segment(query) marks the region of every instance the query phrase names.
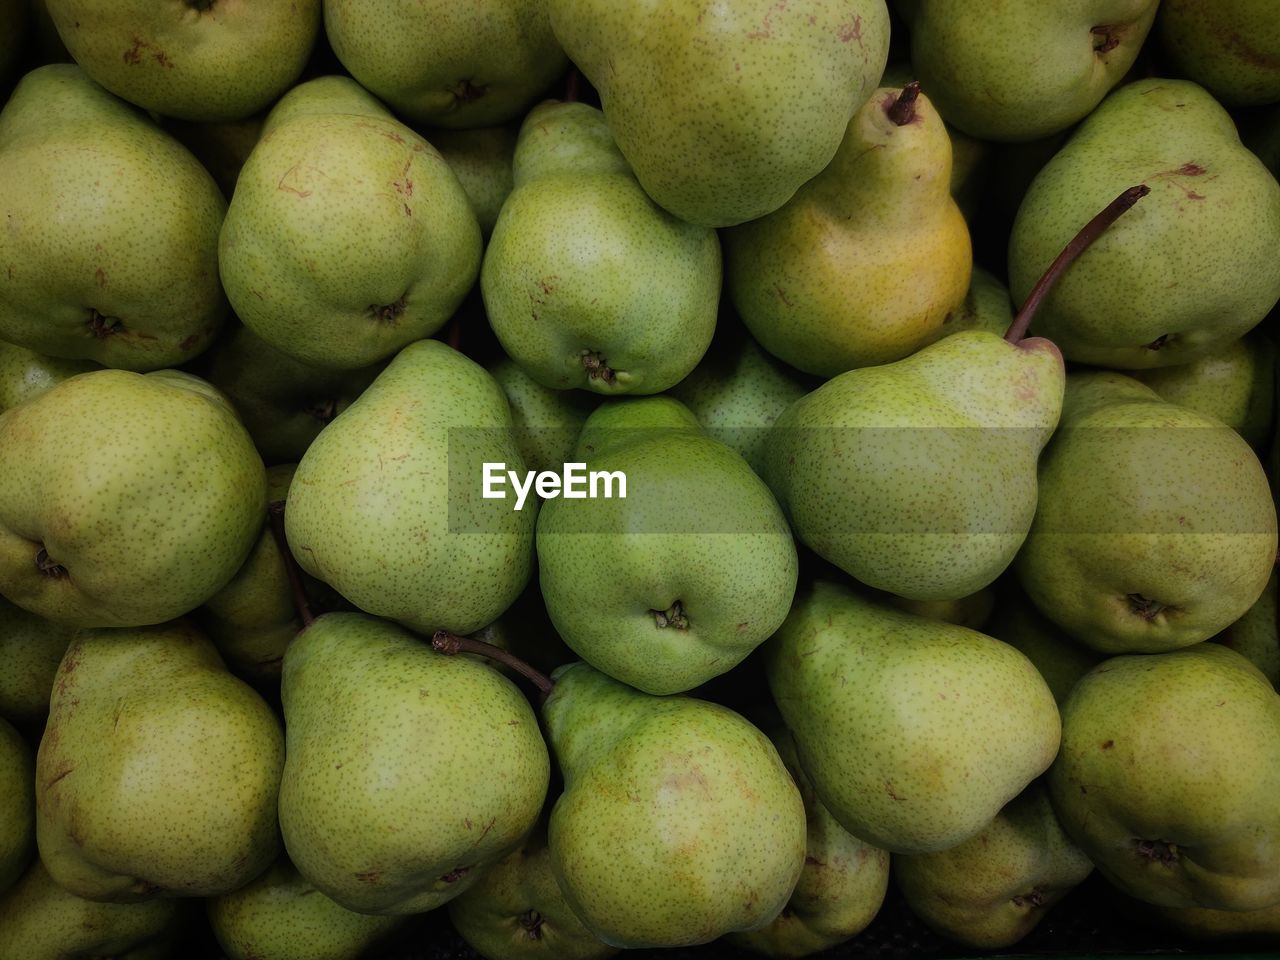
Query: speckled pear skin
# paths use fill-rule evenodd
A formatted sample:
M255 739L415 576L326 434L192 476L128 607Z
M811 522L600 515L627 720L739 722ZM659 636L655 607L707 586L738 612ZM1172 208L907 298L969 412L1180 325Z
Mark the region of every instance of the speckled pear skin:
M967 596L992 582L1011 563L1031 524L1036 504L1036 460L1058 421L1065 375L1060 355L1051 343L1036 337L1013 346L991 332L965 331L951 335L896 363L850 371L834 378L792 405L773 425L763 474L787 513L798 540L865 584L914 600L949 600Z
M972 594L954 600L936 601L925 601L913 600L889 594L882 594L883 602L905 612L929 619L943 621L976 630L983 630L993 610L995 603L994 587L986 587Z
M768 733L802 795L807 819L807 854L800 878L784 911L768 925L756 931L728 934L726 942L769 957L796 958L823 951L854 937L869 925L882 905L888 885L890 860L889 854L853 836L840 826L816 797L811 783L800 766L790 732L782 725Z
M596 395L584 391L570 390L561 391L545 387L529 376L518 364L505 356L490 365L488 369L503 391L510 405L517 444L528 469L558 471L570 460L579 434L589 415L599 402Z
M881 86L853 117L833 161L774 213L724 232L727 284L733 303L750 331L765 349L799 370L829 378L847 370L900 360L943 335L945 318L960 307L970 285L972 249L967 225L950 192L951 146L944 124L923 93L915 102L913 118L900 127L889 115L902 90Z
M341 613L322 616L296 639L286 654L281 692L287 729L287 758L280 796L280 823L289 856L305 878L343 907L365 913L406 914L435 909L468 888L486 867L510 852L533 825L545 801L550 763L534 712L516 685L489 666L468 657L447 657L399 626L364 615Z
M689 407L709 436L735 450L758 475L762 473L769 429L785 409L817 385L814 380L787 366L764 350L735 319L721 317L712 344L694 371L667 393Z
M965 330L984 330L1002 337L1014 320L1014 312L1007 287L991 273L976 264L973 269L969 289L962 303L944 319L943 333L947 335Z
M0 338L50 356L93 361L112 367L145 371L182 363L207 348L229 313L218 279L217 242L227 205L213 179L186 149L136 110L102 89L74 64L52 64L27 73L0 114L0 213L8 227L0 238L0 260L8 265L0 275Z
M1120 369L1179 365L1221 348L1254 327L1280 299L1280 270L1274 252L1280 245L1280 185L1256 156L1241 144L1229 114L1201 88L1189 82L1151 78L1129 83L1104 100L1035 178L1020 205L1009 242L1010 288L1016 302L1022 302L1042 273L1081 226L1128 186L1144 182L1152 191L1087 250L1049 293L1031 326L1033 333L1053 339L1068 360Z
M1159 0L1000 0L986 8L982 17L973 17L973 7L964 0L897 0L896 6L911 28L911 61L923 90L931 96L947 121L976 138L999 141L1028 141L1063 130L1087 116L1133 65L1154 20Z
M262 136L242 169L220 238L219 264L226 293L242 322L275 348L310 366L351 370L370 365L444 326L471 287L480 266L481 234L474 213L454 173L432 145L401 123L348 78L324 77L293 88L266 119Z
M1157 21L1157 31L1162 48L1174 71L1206 87L1222 103L1229 106L1259 105L1280 102L1280 25L1273 5L1265 0L1164 0Z
M729 932L763 927L783 909L800 875L806 851L805 811L800 794L769 739L736 713L718 705L686 697L652 697L613 680L582 662L555 671L556 686L542 708L546 728L566 784L551 813L548 834L552 868L568 903L589 930L605 942L623 948L704 944Z
M529 503L517 513L512 499L481 499L481 462L506 462L508 470L524 471L507 402L493 378L474 362L439 341L424 340L404 348L361 396L326 428L306 452L292 481L285 519L288 541L302 568L334 588L361 609L427 633L442 629L465 635L495 620L518 596L532 572L536 504Z
M758 218L777 209L832 160L851 115L868 99L888 60L889 16L884 0L797 0L784 4L763 0L710 5L692 0L660 4L650 0L549 0L552 28L571 59L597 89L613 135L646 192L663 208L691 223L722 227Z
M97 82L123 98L162 115L197 121L239 120L265 108L293 84L301 74L320 30L321 0L267 0L250 4L183 0L158 5L144 0L46 0L51 18L69 52Z
M1105 655L1074 640L1039 612L1010 577L1004 582L991 617L985 628L986 633L1016 648L1031 660L1053 693L1056 702L1061 706L1079 679L1105 659Z
M503 204L513 188L513 161L518 132L517 124L509 124L466 130L430 130L430 140L453 170L470 201L486 241L492 232Z
M1280 813L1274 801L1280 786L1280 698L1264 676L1243 657L1217 644L1203 644L1184 650L1149 656L1121 656L1106 661L1081 680L1063 706L1063 743L1048 780L1054 807L1065 830L1093 860L1101 873L1123 892L1155 905L1254 911L1280 902Z
M338 905L305 880L285 857L279 858L274 865L244 887L207 902L207 916L219 944L231 960L354 960L403 924L402 918L359 914Z
M47 713L54 675L76 628L56 624L30 613L0 597L0 665L0 716L24 728L42 731Z
M1057 751L1061 726L1052 694L1030 661L1010 646L978 632L881 607L834 583L818 582L797 600L786 622L765 648L769 684L778 708L795 739L797 755L820 800L843 827L855 836L895 853L935 852L955 845L980 831L1000 809L1049 767Z
M44 356L20 346L0 340L0 412L19 405L47 390L56 384L77 374L99 369L100 365L88 360L78 360Z
M894 880L914 914L946 938L977 949L1000 950L1018 943L1038 925L1046 913L1091 873L1094 864L1065 834L1054 813L1043 781L1037 780L1009 804L979 833L951 849L935 853L894 857Z
M35 850L34 760L31 750L19 732L0 716L0 817L0 894L10 888L23 873Z
M0 899L0 960L72 960L77 958L110 957L114 960L166 960L175 955L175 946L188 918L188 905L179 899L161 899L125 904L92 901L75 896L55 883L38 859L33 862L18 884Z
M1276 513L1265 472L1249 445L1225 424L1165 401L1139 382L1115 372L1073 373L1068 379L1062 424L1040 462L1040 495L1035 521L1014 566L1020 583L1038 609L1075 639L1107 654L1167 651L1201 642L1240 618L1260 596L1277 558Z
M517 118L565 70L566 58L551 30L546 4L537 0L489 0L457 4L438 1L410 5L395 0L325 0L324 17L327 36L340 62L358 81L410 122L453 128L485 127Z
M658 393L679 382L694 368L710 343L715 328L721 285L721 253L716 231L682 222L655 204L641 188L611 138L602 112L583 103L546 102L532 109L522 126L514 158L514 189L499 214L481 269L481 288L491 327L506 351L535 380L552 389L582 388L608 395Z
M258 694L227 671L211 642L184 620L154 627L81 631L70 645L55 679L48 723L36 758L37 839L42 860L57 883L79 897L130 903L157 897L216 896L239 888L263 871L280 851L276 814L277 795L284 758L284 739L279 720Z
M536 960L541 957L556 960L603 960L619 950L602 942L587 929L570 908L554 876L544 827L535 829L518 848L484 873L477 883L448 904L449 918L455 929L471 947L488 960Z
M787 615L799 571L795 543L773 495L737 453L703 433L689 411L670 397L607 402L587 419L575 457L593 471L621 471L626 475L627 498L551 499L543 505L537 531L538 570L543 597L556 630L574 652L600 670L647 693L661 695L684 692L731 669L768 637Z
M1274 687L1280 688L1280 636L1278 630L1277 605L1277 575L1273 572L1263 592L1255 603L1241 618L1211 639L1232 649L1246 658L1264 674Z
M230 406L198 378L168 370L146 375L114 370L103 370L72 377L24 405L0 414L0 588L11 601L47 619L73 626L131 626L163 622L188 612L216 593L237 571L258 535L265 507L265 478L262 462ZM37 556L62 568L42 571Z
M1274 339L1255 329L1239 340L1231 342L1186 364L1133 371L1132 376L1152 389L1164 399L1225 423L1238 433L1256 450L1264 450L1272 437L1275 400L1276 345Z

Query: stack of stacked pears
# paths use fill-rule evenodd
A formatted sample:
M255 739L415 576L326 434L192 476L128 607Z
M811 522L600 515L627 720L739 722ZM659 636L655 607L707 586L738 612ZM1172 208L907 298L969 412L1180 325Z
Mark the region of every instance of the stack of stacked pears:
M713 946L699 956L849 956L890 895L943 937L979 950L1011 947L1086 878L1124 894L1132 917L1194 936L1280 938L1280 701L1276 504L1276 348L1267 321L1280 299L1280 17L1270 0L1022 0L982 12L963 0L478 0L468 5L386 0L183 0L0 0L0 497L0 960L194 957L213 939L234 960L355 960L451 926L488 960L604 958L624 949ZM559 473L568 462L625 480L625 497L486 496L484 466Z

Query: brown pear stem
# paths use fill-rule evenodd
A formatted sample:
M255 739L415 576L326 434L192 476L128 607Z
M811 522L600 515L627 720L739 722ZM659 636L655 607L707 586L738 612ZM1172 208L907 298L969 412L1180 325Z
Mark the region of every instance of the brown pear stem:
M1025 337L1031 322L1042 302L1061 275L1070 267L1072 263L1122 215L1151 191L1147 184L1139 184L1125 190L1092 219L1072 238L1037 282L1003 338L1010 343L1017 344Z
M268 504L268 517L270 526L288 578L298 616L305 630L314 622L314 617L299 566L287 542L284 523L286 500L276 500Z
M888 118L898 126L905 126L915 118L915 104L920 91L919 82L913 80L906 84L895 101L887 110Z
M577 67L571 67L566 79L563 102L569 103L578 102L581 98L582 77L580 72Z
M553 689L553 681L521 659L493 644L471 638L461 637L440 629L433 634L432 645L435 650L445 655L455 655L459 653L468 653L486 657L509 667L528 679L537 687L544 701Z

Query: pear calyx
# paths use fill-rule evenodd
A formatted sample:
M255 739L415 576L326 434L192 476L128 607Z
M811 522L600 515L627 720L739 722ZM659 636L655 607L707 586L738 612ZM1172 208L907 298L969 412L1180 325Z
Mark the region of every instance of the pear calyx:
M915 107L920 90L920 83L914 80L905 85L895 101L886 107L886 112L890 120L899 127L906 126L916 118Z
M544 919L535 909L531 909L518 917L518 921L520 925L525 931L527 938L534 941L540 940L542 936L541 929Z
M1164 864L1171 864L1177 862L1180 858L1177 844L1164 840L1155 840L1135 839L1134 844L1137 855L1142 859L1150 861L1157 861Z
M521 659L491 643L467 637L461 637L444 630L438 630L433 634L431 642L434 650L445 655L455 655L459 653L466 653L483 656L509 667L530 681L538 688L541 700L545 700L554 687L554 681Z
M35 565L41 574L51 579L64 579L70 575L65 567L50 557L45 547L41 545L35 555Z
M464 105L475 101L484 96L487 91L487 86L474 85L470 79L462 79L449 91L456 99L456 105Z
M1114 25L1098 25L1090 29L1094 38L1093 47L1095 54L1107 54L1121 43L1121 28Z
M584 350L581 355L583 367L587 370L589 379L594 380L602 380L607 384L613 384L616 380L616 372L608 366L607 359L596 351Z
M94 308L90 308L89 325L93 336L97 339L104 339L120 331L123 326L122 321L117 318L106 316Z
M1011 898L1011 903L1018 908L1027 907L1034 909L1043 907L1046 901L1044 893L1040 887L1036 886L1031 889L1027 894L1019 894Z
M406 298L403 294L399 299L391 303L382 305L374 304L368 308L372 320L388 323L395 323L406 310Z
M654 615L656 626L660 629L669 627L679 630L686 630L690 627L689 619L683 608L682 602L678 599L666 610L649 610Z

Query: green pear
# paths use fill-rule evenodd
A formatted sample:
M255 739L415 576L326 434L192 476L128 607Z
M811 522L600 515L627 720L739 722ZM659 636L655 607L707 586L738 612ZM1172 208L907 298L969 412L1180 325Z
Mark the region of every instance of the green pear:
M1240 618L1259 597L1275 564L1277 543L1276 513L1264 470L1248 444L1225 424L1160 399L1150 388L1118 373L1075 373L1069 377L1061 425L1040 462L1040 494L1034 522L1015 566L1020 584L1040 611L1075 639L1103 653L1158 652L1200 643Z
M324 0L324 20L328 38L337 57L357 81L411 122L446 127L485 127L517 118L564 70L566 61L549 23L547 5L537 0L486 0L459 5L440 2L406 4L397 0Z
M277 795L284 759L284 739L278 718L252 689L228 672L210 641L184 621L128 630L84 630L71 643L56 675L49 720L36 759L37 838L41 859L57 883L82 898L127 902L174 896L216 896L239 888L265 870L280 850L276 816Z
M42 730L48 710L54 675L74 633L74 628L56 624L23 610L0 596L0 716L20 725Z
M592 472L622 474L626 496L547 500L540 514L537 533L538 571L547 610L560 635L575 653L610 676L656 696L686 691L734 667L771 634L785 618L796 586L798 563L794 541L773 495L737 453L704 434L689 410L669 397L607 402L588 418L575 455Z
M296 469L285 518L288 541L303 570L324 581L364 611L428 632L440 629L467 634L495 620L517 597L530 577L536 505L516 511L508 501L481 497L482 462L499 462L516 471L523 470L507 402L497 384L481 367L443 343L427 339L404 348L361 396L320 433Z
M769 687L794 738L800 763L812 781L817 797L848 832L893 853L925 853L948 849L976 834L1054 760L1060 738L1059 716L1051 693L1031 662L1014 648L967 628L924 619L876 605L844 587L820 581L798 598L786 622L766 647Z
M228 403L197 378L167 370L145 375L115 370L101 370L72 377L25 404L0 414L0 590L13 602L49 620L75 626L132 626L157 623L182 615L210 598L237 572L258 534L266 504L263 463Z
M504 203L514 186L513 162L518 133L516 125L505 125L468 130L434 130L430 132L430 140L454 172L470 202L485 239L490 237Z
M1036 459L1058 422L1064 379L1062 360L1052 343L1036 338L1013 345L995 334L975 330L953 334L896 363L844 372L795 403L774 423L763 473L789 517L797 537L819 555L868 585L914 600L952 600L975 593L993 581L1011 563L1030 527L1036 504Z
M488 960L534 960L540 956L560 960L603 960L619 950L602 942L588 930L569 907L553 873L545 830L537 827L518 848L501 861L488 869L475 885L447 904L450 920L457 931L471 947Z
M889 854L849 834L821 803L797 759L793 738L784 726L770 731L770 737L801 793L807 820L807 852L800 878L785 908L771 923L756 931L729 934L726 942L771 957L794 958L820 952L852 938L865 929L881 908L888 885L890 860Z
M1158 0L1034 0L998 4L976 17L970 0L897 0L897 6L909 25L911 40L911 63L922 86L948 122L977 138L1000 141L1027 141L1064 130L1089 114L1132 66L1155 18Z
M213 179L186 149L144 116L94 83L78 66L58 64L38 68L24 77L0 115L0 215L8 227L0 237L0 260L9 266L0 275L0 338L49 356L94 361L112 367L146 371L187 361L208 346L227 315L227 302L218 284L217 240L227 206Z
M1151 388L1163 399L1225 423L1237 432L1256 450L1264 449L1272 435L1275 397L1276 343L1268 336L1256 330L1186 364L1135 371L1133 377Z
M1243 616L1211 639L1236 651L1247 659L1264 674L1274 687L1280 690L1280 634L1277 615L1277 574L1273 571L1262 594Z
M158 6L145 0L46 0L49 13L68 51L93 79L114 93L155 113L203 122L242 119L266 107L297 81L308 59L320 27L321 0L268 0L251 4L190 0Z
M721 281L721 253L715 230L686 224L659 207L644 192L613 141L601 111L582 103L547 102L533 109L522 126L514 158L514 188L500 214L484 258L480 283L491 326L506 352L538 382L555 389L579 387L606 394L656 394L679 382L695 367L714 335Z
M311 367L272 347L250 329L241 326L219 341L209 353L208 379L230 398L264 460L269 463L298 462L322 429L353 402L372 382L384 365L378 364L351 370L333 370Z
M513 683L488 666L464 657L446 657L398 626L359 613L321 616L299 635L286 652L281 691L287 731L287 758L280 790L280 824L288 854L304 878L343 907L363 913L404 914L431 910L458 895L516 846L535 823L548 789L549 761L533 710Z
M686 697L654 697L637 691L579 662L556 670L554 688L542 708L546 727L566 785L552 810L548 833L552 869L568 904L589 930L606 943L623 948L703 944L732 931L762 928L781 912L798 880L806 853L806 832L803 800L770 740L739 715L722 706Z
M364 915L350 911L331 900L309 883L284 856L267 870L242 888L208 901L207 912L212 930L229 960L355 960L402 925L402 918Z
M1268 0L1163 0L1156 26L1162 47L1172 67L1179 73L1207 88L1223 105L1238 106L1280 102L1280 23L1273 3Z
M479 227L462 187L439 153L348 78L324 77L293 88L268 115L263 132L240 173L219 241L219 267L228 298L243 323L275 348L308 365L337 369L363 368L440 329L458 307L478 274L482 243Z
M502 389L510 405L517 444L527 467L534 471L556 470L571 459L578 436L590 413L598 405L595 395L580 391L558 390L545 387L527 374L521 366L508 358L503 357L489 366L489 372Z
M757 474L761 474L769 441L769 429L785 409L816 386L812 379L787 366L761 348L735 317L721 317L710 348L693 372L667 393L689 407L709 436L736 451Z
M1056 342L1068 360L1125 369L1184 364L1221 348L1254 327L1280 299L1280 275L1273 252L1280 246L1280 185L1256 156L1242 145L1229 115L1202 89L1189 82L1154 78L1129 83L1104 100L1036 177L1020 205L1009 243L1010 289L1020 303L1068 239L1104 202L1129 184L1145 183L1152 193L1086 251L1046 298L1031 330Z
M34 850L35 833L34 772L31 751L22 736L4 718L0 716L0 810L3 814L0 818L0 894L11 887L22 874Z
M1015 317L1008 289L998 278L980 266L974 265L969 289L962 303L944 319L943 334L947 335L967 330L982 330L1002 336L1010 327Z
M1156 655L1115 657L1098 666L1079 682L1062 708L1063 740L1049 780L1054 807L1065 829L1111 883L1127 894L1160 906L1253 911L1280 903L1280 810L1274 802L1280 786L1280 697L1261 673L1240 655L1217 644L1202 644L1189 649Z
M832 160L852 114L869 98L888 58L889 16L884 0L791 0L749 0L713 5L685 0L655 10L649 0L548 0L553 31L569 56L598 91L613 137L647 193L662 207L689 223L720 227L752 220L776 210Z
M1075 641L1039 612L1014 582L1005 582L993 608L992 615L985 628L985 632L1019 650L1033 663L1051 690L1057 703L1061 705L1079 680L1105 658L1103 654Z
M1046 913L1092 872L1093 863L1065 834L1053 811L1044 781L1037 781L1000 811L994 820L973 837L943 852L894 857L894 880L913 912L933 929L949 939L981 950L1001 950L1021 941L1040 923Z
M950 192L951 145L942 121L916 85L901 90L880 87L853 117L833 161L779 209L766 216L725 232L727 283L734 305L754 337L771 353L802 371L829 378L850 369L900 360L943 335L945 318L960 307L971 282L972 250L967 225Z
M184 905L180 900L166 899L124 904L91 901L74 895L55 883L40 860L35 860L14 889L0 897L0 960L85 960L108 957L118 960L167 960L177 954L177 944L186 924Z
M75 375L101 368L90 360L78 360L44 356L17 345L0 340L0 412L19 405L46 391L56 384Z

